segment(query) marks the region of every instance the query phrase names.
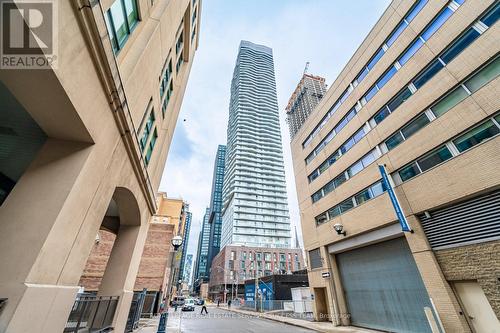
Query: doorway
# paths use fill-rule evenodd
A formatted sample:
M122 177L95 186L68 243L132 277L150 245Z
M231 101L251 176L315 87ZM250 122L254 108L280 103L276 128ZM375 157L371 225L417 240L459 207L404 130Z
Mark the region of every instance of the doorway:
M481 287L477 281L462 281L453 283L454 288L465 312L466 317L469 324L476 333L489 333L500 332L500 323L495 314Z
M316 313L317 317L316 320L321 321L330 321L329 309L328 308L327 293L326 288L322 287L324 288L313 288L314 290Z

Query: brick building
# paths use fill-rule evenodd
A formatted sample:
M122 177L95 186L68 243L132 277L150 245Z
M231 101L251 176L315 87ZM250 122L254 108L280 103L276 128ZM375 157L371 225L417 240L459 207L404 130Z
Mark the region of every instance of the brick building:
M262 247L251 247L239 245L227 245L214 257L210 271L209 290L209 297L213 299L219 297L224 300L224 285L226 285L229 295L243 295L244 289L244 282L248 279L276 274L287 274L304 268L304 262L301 249L266 248Z

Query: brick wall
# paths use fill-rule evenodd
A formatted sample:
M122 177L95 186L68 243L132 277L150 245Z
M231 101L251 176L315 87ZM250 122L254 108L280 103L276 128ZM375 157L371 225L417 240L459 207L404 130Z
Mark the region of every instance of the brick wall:
M141 260L134 288L134 290L141 290L144 288L157 291L164 290L163 285L166 274L167 267L170 263L171 259L171 241L173 234L174 226L170 224L160 223L151 223L149 227L148 233Z
M148 233L135 283L134 290L141 290L144 288L157 291L161 289L163 290L162 285L167 282L170 270L169 268L171 257L171 240L173 236L174 225L162 223L150 223ZM84 287L86 291L98 291L116 237L113 233L100 229L99 234L100 240L94 244L79 282L79 285Z
M85 291L96 291L98 290L115 240L116 235L110 232L103 230L99 230L99 241L95 243L88 258L83 272L78 285L85 287Z
M500 318L500 241L490 242L448 249L435 251L436 257L446 278L448 281L477 280L489 301L497 317Z

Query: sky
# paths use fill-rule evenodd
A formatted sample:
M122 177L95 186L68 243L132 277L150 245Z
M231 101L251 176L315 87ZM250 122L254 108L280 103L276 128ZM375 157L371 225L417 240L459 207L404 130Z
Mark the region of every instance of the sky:
M290 148L289 132L285 120L285 107L302 75L306 62L310 62L308 73L324 77L329 87L380 17L389 4L390 0L206 0L202 2L199 46L195 55L184 98L159 191L165 191L169 197L180 197L189 203L193 217L187 252L196 255L198 238L205 208L209 206L214 162L218 144L226 144L226 136L231 80L240 41L246 40L271 47L273 51L282 137L292 235L296 225L302 247L302 236Z

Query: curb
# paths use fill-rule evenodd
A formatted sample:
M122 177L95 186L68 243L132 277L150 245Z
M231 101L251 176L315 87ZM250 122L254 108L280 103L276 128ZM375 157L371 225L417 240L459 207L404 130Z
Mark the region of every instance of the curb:
M325 328L315 327L318 322L314 322L304 321L304 323L287 321L287 317L282 317L275 315L270 315L263 313L254 312L250 311L234 309L222 308L222 309L227 311L249 315L260 318L274 321L293 326L303 328L314 331L318 332L327 333L362 333L379 332L381 331L369 330L355 327L345 326L334 326L332 323L331 328Z

